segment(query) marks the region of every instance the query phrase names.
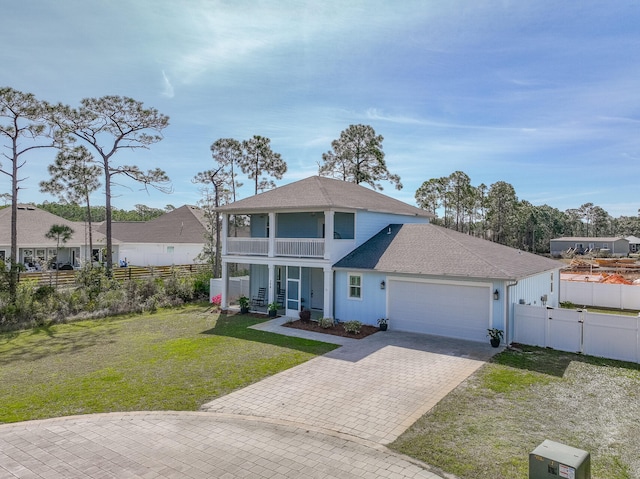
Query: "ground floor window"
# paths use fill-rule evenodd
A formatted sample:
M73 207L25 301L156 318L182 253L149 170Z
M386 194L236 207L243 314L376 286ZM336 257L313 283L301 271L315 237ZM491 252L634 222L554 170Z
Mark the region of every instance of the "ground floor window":
M362 299L362 275L358 274L349 274L348 276L349 282L348 280L349 288L348 293L348 297L352 299Z

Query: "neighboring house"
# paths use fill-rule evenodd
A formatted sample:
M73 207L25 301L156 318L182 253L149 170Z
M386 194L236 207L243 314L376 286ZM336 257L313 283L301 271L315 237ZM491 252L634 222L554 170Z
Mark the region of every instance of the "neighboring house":
M341 321L356 320L375 325L378 318L387 317L391 329L434 334L482 341L486 339L487 327L507 329L513 302L557 306L560 263L429 224L430 213L356 184L315 176L218 208L223 215L223 282L222 305L228 307L228 276L230 264L243 264L250 274L250 297L258 298L261 288L265 293L265 304L282 298L286 316L296 317L301 308L311 309L315 316L333 317ZM251 234L249 238L228 237L229 215L242 215L248 219Z
M92 256L88 246L88 227L83 223L72 222L31 205L18 205L17 225L18 229L18 262L24 264L30 270L44 269L53 264L65 268L77 268ZM11 236L11 207L0 209L0 259L8 258L10 254ZM46 234L53 225L65 225L74 230L72 237L64 244L60 245L58 258L56 258L56 239L46 239ZM94 253L99 254L100 249L104 247L105 236L93 231Z
M550 240L550 251L552 256L558 257L567 252L578 254L595 253L605 254L613 256L627 256L629 252L629 243L627 239L618 237L561 237Z
M196 258L203 250L206 230L205 223L201 210L193 206L183 206L147 222L112 222L113 256L114 267L118 265L120 260L126 260L128 265L147 266L168 266L174 264L189 264L197 262ZM106 223L93 223L93 251L89 251L88 225L82 222L72 222L31 205L18 205L18 262L26 264L29 269L43 269L53 262L64 268L77 268L90 260L103 261L106 243ZM11 208L2 208L0 212L0 259L8 258L10 254L10 240ZM56 239L48 239L44 236L54 224L67 225L74 230L73 236L59 249L59 258L55 259L56 251Z
M200 262L197 258L202 251L204 246L206 230L205 221L202 211L194 206L184 205L150 221L142 222L112 222L112 238L119 243L115 264L125 260L128 265L147 266L157 266L177 264L189 264ZM106 234L106 223L102 222L98 227L98 232Z
M640 238L639 238L635 236L629 236L625 238L628 241L629 245L629 252L632 253L640 253Z

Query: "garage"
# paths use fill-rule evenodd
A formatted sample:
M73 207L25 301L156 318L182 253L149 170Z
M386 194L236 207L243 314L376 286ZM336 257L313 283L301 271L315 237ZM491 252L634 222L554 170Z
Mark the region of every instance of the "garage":
M487 330L490 326L491 304L491 284L485 283L453 282L432 282L425 280L388 278L388 316L390 320L390 328L395 330L437 335L485 342Z

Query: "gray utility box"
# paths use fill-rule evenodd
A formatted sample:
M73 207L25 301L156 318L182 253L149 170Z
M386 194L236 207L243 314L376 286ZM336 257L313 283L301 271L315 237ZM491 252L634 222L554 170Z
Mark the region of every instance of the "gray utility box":
M555 442L546 440L529 455L529 479L591 479L590 456L588 452Z

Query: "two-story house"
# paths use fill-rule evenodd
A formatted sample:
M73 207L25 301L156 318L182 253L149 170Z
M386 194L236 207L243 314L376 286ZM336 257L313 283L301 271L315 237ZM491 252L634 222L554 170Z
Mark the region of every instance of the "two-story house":
M514 303L536 304L542 306L557 306L560 262L555 261L431 224L430 213L359 185L324 177L314 176L220 207L219 212L223 215L222 248L222 307L229 306L229 273L233 270L249 270L250 297L259 299L262 305L272 302L281 302L284 315L297 318L301 308L310 309L315 317L331 317L341 321L357 320L374 325L379 317L389 318L389 328L482 341L486 339L487 329L494 327L506 330L508 341ZM239 223L249 230L249 236L235 236L233 226Z
M355 184L319 176L315 176L220 207L219 211L223 214L223 251L222 255L223 305L227 305L227 276L229 263L243 265L250 273L250 296L255 299L264 287L266 304L284 299L285 315L296 317L302 308L309 309L316 315L334 317L334 263L365 242L390 223L427 223L432 215L425 211ZM230 223L231 215L242 218L250 232L250 237L234 237Z

